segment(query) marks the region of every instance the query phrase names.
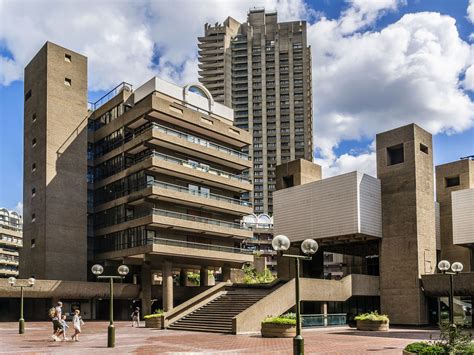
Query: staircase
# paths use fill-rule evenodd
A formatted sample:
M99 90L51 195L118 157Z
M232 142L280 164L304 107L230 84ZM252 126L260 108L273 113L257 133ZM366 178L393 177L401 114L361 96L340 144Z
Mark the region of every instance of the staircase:
M191 313L169 325L168 329L179 330L197 331L223 333L232 333L232 319L237 315L251 306L270 293L275 290L275 287L271 288L252 288L233 286L228 286L224 294L218 297Z

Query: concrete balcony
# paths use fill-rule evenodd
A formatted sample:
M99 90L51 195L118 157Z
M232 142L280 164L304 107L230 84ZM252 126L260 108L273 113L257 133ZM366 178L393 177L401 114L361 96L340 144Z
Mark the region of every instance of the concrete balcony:
M0 275L5 275L7 277L13 276L15 277L19 275L19 274L18 270L14 270L3 268L0 267Z
M21 240L19 241L15 241L11 239L11 237L4 235L0 234L0 249L2 245L3 246L14 247L18 248L22 247L23 244Z
M136 154L150 146L158 146L182 153L188 156L203 159L238 170L244 170L252 167L252 161L249 155L202 138L157 124L152 124L143 131L138 133L131 141L126 143L123 147L123 151L133 154Z
M120 260L124 258L140 260L153 255L172 257L174 262L196 266L200 265L207 266L221 266L224 262L232 267L240 267L243 263L253 262L253 255L242 249L212 244L196 243L180 240L155 237L148 240L144 241L143 245L135 245L127 243L120 245L114 245L115 250L105 251L97 255L97 259L110 260L116 259Z
M245 228L238 223L191 215L167 210L157 209L153 209L148 212L123 221L113 226L99 227L96 231L96 235L103 235L134 227L145 225L153 227L177 230L223 237L248 238L252 236L252 231Z
M6 224L0 224L0 235L2 234L18 238L21 238L22 236L22 230L14 227L12 227Z
M232 214L238 216L252 213L253 211L251 203L247 201L233 198L227 196L193 190L186 186L181 186L159 181L152 181L147 183L131 192L127 191L117 193L116 197L112 200L102 203L95 207L94 211L97 212L110 208L118 204L139 205L139 204L151 201L157 202L162 201L171 202L180 205L188 206L203 210Z
M0 265L4 265L17 266L19 265L19 261L17 260L8 259L2 258L1 253L0 255Z

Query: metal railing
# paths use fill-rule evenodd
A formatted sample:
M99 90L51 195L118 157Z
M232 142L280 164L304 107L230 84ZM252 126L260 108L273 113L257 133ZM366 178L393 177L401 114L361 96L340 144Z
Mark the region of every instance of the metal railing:
M347 324L347 313L340 313L338 314L326 314L328 315L320 314L305 314L301 315L302 317L302 326L305 327L331 326L342 325Z
M241 254L251 254L248 250L243 249L224 246L209 244L200 243L192 242L177 240L154 237L153 242L154 244L174 246L205 250Z
M149 153L144 155L135 161L135 163L148 158L153 157L161 159L165 161L172 162L186 167L205 172L238 181L251 184L251 182L249 179L241 175L238 175L210 167L210 166L187 160L185 160L167 155L162 153L152 151Z
M139 130L135 133L135 137L137 137L143 133L148 131L152 129L175 137L182 138L190 142L203 146L214 149L221 152L246 160L251 160L251 157L247 154L228 148L223 146L192 135L176 130L154 123L143 130Z
M171 211L159 209L153 209L152 212L155 215L166 217L175 218L183 220L208 224L223 227L244 230L248 230L242 226L238 223L231 222L202 217Z
M181 186L163 182L155 180L147 183L148 186L153 186L170 190L175 191L187 193L197 196L211 199L219 201L222 201L247 207L251 207L253 203L243 200L235 199L225 196L211 193L207 193L200 191L193 190L188 187Z
M118 94L123 91L127 91L132 92L134 87L130 84L125 82L122 82L114 88L97 100L98 101L92 102L88 102L88 110L93 111L94 111L104 104L110 100Z

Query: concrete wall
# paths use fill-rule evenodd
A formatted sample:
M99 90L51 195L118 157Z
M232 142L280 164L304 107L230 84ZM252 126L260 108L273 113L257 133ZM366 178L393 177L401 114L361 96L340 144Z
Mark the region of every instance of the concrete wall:
M388 314L393 324L424 324L428 323L426 301L420 286L420 275L434 273L436 266L436 255L433 163L431 135L416 125L412 124L389 131L377 135L377 175L381 182L383 235L381 246L380 267L381 311ZM402 145L404 161L390 166L388 148ZM425 146L427 153L421 150Z
M87 222L87 187L86 183L87 161L87 58L79 54L51 43L47 42L25 69L25 94L31 90L31 98L25 101L24 141L24 246L20 255L21 259L20 276L27 277L33 275L37 278L71 280L86 280L87 244L86 234ZM36 170L32 171L32 163L36 164ZM67 61L65 55L69 55L71 60ZM36 145L32 144L32 139L36 139ZM36 191L33 197L32 191L33 187ZM34 123L32 116L37 115Z
M474 188L452 192L452 205L453 237L453 244L474 244Z

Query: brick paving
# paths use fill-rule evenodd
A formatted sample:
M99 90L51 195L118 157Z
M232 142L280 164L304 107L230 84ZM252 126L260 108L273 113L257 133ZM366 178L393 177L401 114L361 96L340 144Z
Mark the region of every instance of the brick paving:
M80 342L53 342L50 338L52 330L51 324L46 322L30 322L26 324L25 334L19 336L16 323L0 323L0 354L97 354L101 353L120 354L128 353L137 354L182 354L186 353L203 354L292 354L292 339L261 338L258 334L244 335L235 335L140 328L132 328L130 322L116 322L116 347L112 349L107 349L107 322L94 322L90 321L83 327ZM393 328L388 332L362 332L346 327L307 329L303 331L306 354L348 354L352 355L363 354L401 354L405 345L416 340L428 340L430 336L437 337L437 330L423 329Z

